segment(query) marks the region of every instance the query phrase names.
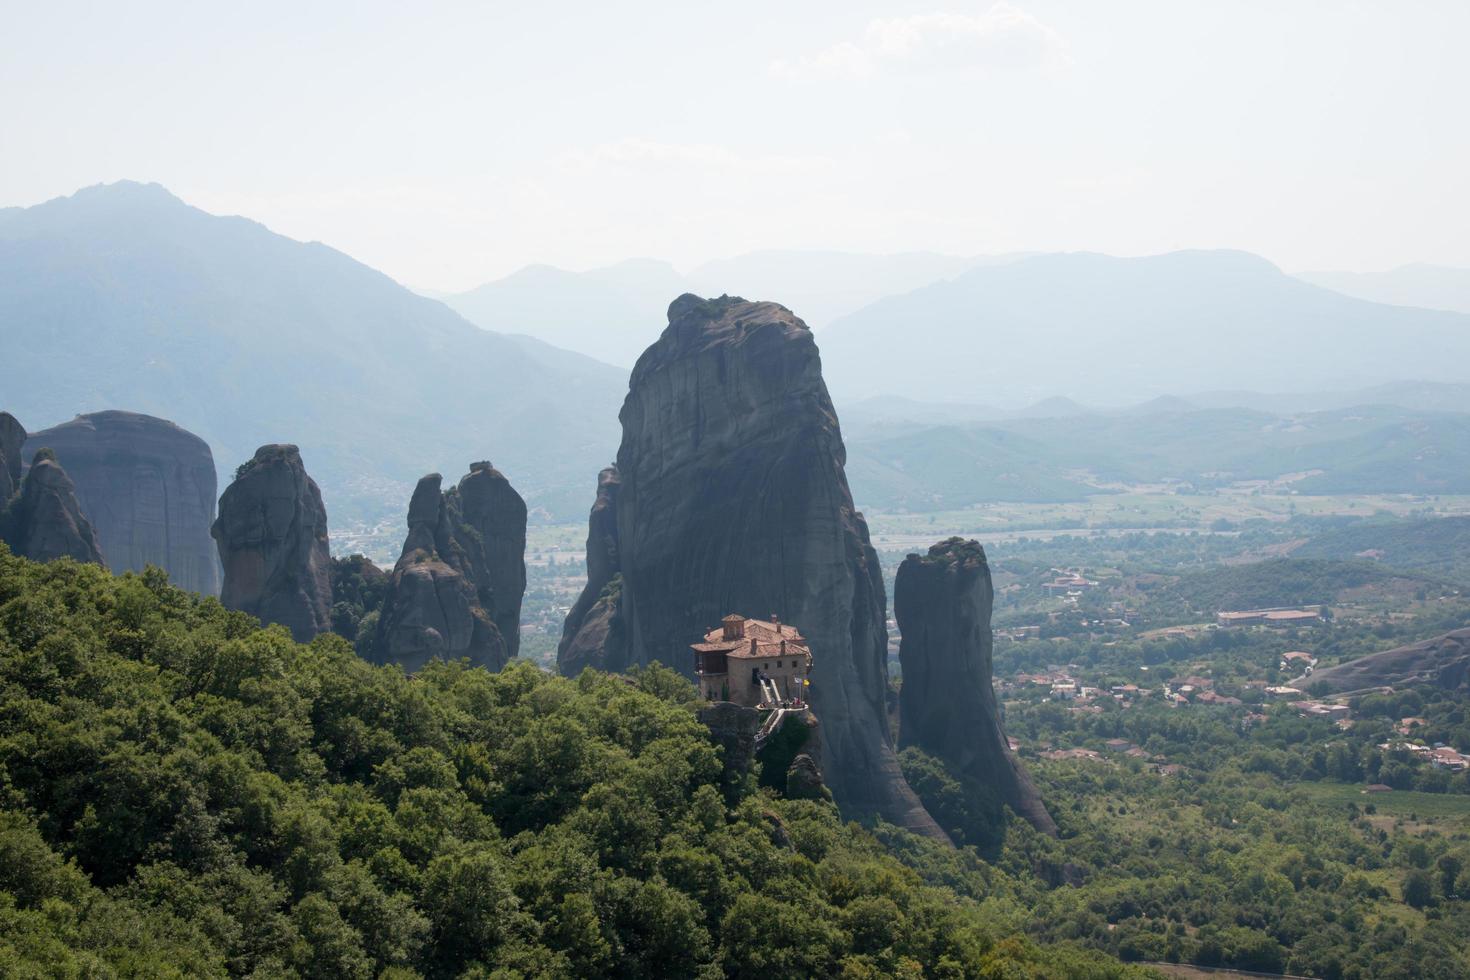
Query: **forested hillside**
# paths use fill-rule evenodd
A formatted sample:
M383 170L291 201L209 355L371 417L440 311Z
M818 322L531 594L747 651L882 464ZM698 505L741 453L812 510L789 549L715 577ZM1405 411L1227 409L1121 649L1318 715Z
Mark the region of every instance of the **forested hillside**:
M261 629L250 618L171 587L158 572L120 577L68 561L36 566L0 550L0 976L253 976L260 977L761 976L1111 977L1131 975L1117 962L1065 945L1041 948L1017 934L1022 908L1010 879L976 860L880 827L883 838L841 821L830 804L781 800L747 782L723 789L720 756L690 708L691 687L657 667L628 678L589 673L568 681L517 661L501 674L438 663L415 677L365 663L335 634L297 646L281 628Z
M1460 582L1470 582L1470 517L1449 517L1401 521L1382 519L1347 522L1313 537L1291 553L1298 558L1368 558L1381 561L1384 565L1441 576Z

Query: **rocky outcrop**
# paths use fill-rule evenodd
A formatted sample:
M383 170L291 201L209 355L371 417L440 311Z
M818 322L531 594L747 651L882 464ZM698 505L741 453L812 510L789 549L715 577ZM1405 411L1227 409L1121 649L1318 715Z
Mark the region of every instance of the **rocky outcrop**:
M505 643L507 659L518 655L521 609L526 586L525 550L527 527L527 508L523 499L504 475L488 462L475 462L458 486L463 521L479 535L481 549L466 549L482 565L475 569L476 581L490 593L492 617Z
M0 511L3 511L10 498L19 490L22 474L22 459L23 447L27 437L26 431L16 418L8 412L0 412Z
M956 775L990 791L1039 830L1053 835L1057 829L1026 772L1007 744L992 686L992 580L984 551L978 542L952 538L931 546L927 555L910 554L899 568L895 583L894 609L901 637L900 747L914 746L944 761Z
M586 668L610 671L621 671L630 666L626 633L621 613L621 592L622 580L620 574L614 576L596 597L575 632L568 636L565 625L563 638L558 650L558 669L567 676L574 676ZM590 594L584 591L583 598Z
M210 529L216 515L216 469L210 448L203 440L171 422L132 412L103 410L30 435L28 448L50 447L75 484L78 500L96 529L104 553L113 572L140 571L149 563L167 571L174 585L211 595L220 593L219 566Z
M812 334L801 320L778 304L684 296L670 306L668 328L637 362L620 416L624 433L617 458L616 540L621 589L618 610L630 664L659 661L691 673L689 645L729 611L771 612L802 630L814 655L811 701L824 726L822 770L839 804L852 815L874 815L939 839L945 836L904 782L884 719L886 595L864 520L855 510L844 472L845 451ZM601 591L590 584L582 599L590 611Z
M238 468L235 479L220 497L218 517L211 529L223 570L221 600L225 606L254 615L266 624L278 623L287 627L298 642L306 642L331 628L330 613L332 602L327 517L318 486L307 473L296 445L269 445L260 447L252 459Z
M786 797L790 799L822 800L830 798L830 792L826 790L819 767L814 756L808 753L801 753L796 756L786 773Z
M831 792L826 788L820 766L822 744L820 723L814 712L807 710L788 717L785 721L779 737L796 745L796 750L785 770L782 782L784 796L793 799L831 800Z
M595 502L589 516L589 529L586 547L587 584L566 618L558 651L558 664L563 674L574 675L587 667L615 671L628 667L626 638L619 613L621 590L619 563L617 512L620 478L617 467L612 465L599 473Z
M710 731L712 740L722 748L722 785L727 797L733 800L738 796L746 778L753 768L756 752L755 745L756 737L761 725L761 714L758 710L726 701L703 704L697 711L698 718Z
M1461 629L1429 639L1362 657L1297 678L1291 684L1304 690L1317 690L1320 686L1333 693L1344 693L1382 687L1401 687L1419 684L1431 684L1449 691L1470 687L1470 629Z
M19 494L11 499L8 508L0 509L0 536L15 554L41 563L68 556L80 562L105 564L95 530L83 513L70 478L47 448L37 452L22 480Z
M526 517L525 504L501 474L487 464L475 464L456 488L441 493L442 476L431 473L420 480L410 502L407 539L390 580L379 622L374 659L416 671L433 658L468 658L472 664L498 671L513 654L518 641L520 608L525 586L524 556Z

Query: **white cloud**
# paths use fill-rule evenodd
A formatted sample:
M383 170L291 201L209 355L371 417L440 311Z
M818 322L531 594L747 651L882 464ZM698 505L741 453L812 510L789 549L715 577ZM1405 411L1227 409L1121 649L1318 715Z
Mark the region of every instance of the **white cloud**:
M946 11L895 18L878 18L869 22L861 40L845 40L812 54L771 62L768 74L785 79L862 78L886 69L929 70L983 65L1018 68L1066 62L1066 42L1057 32L1028 13L1002 1L979 14Z
M874 58L864 47L850 41L843 41L812 55L802 56L794 61L779 59L771 63L768 70L771 75L781 78L802 79L816 77L864 77L872 74L875 68Z

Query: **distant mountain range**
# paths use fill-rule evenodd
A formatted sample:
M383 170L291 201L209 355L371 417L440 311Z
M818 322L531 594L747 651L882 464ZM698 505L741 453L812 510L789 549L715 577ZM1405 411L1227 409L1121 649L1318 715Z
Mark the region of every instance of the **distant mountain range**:
M1298 278L1351 296L1382 303L1470 313L1470 269L1441 266L1420 263L1401 266L1387 271L1371 273L1339 271L1316 271L1297 273Z
M670 302L691 287L669 264L652 260L635 260L585 272L572 272L545 265L534 265L465 293L445 297L443 301L472 322L488 330L524 335L625 368L630 368L640 353L657 339L666 323L665 313Z
M849 446L851 482L859 505L933 510L992 500L1062 500L1096 491L1095 481L1150 482L1168 478L1206 485L1308 472L1291 486L1304 492L1470 492L1470 315L1368 302L1285 275L1265 260L1240 252L1183 252L1140 259L1074 254L966 258L926 253L868 256L836 252L769 251L708 264L682 276L669 264L642 259L577 274L539 265L449 300L464 316L319 243L296 243L244 218L210 216L152 185L121 182L27 208L0 209L0 404L36 430L84 412L120 407L170 419L208 440L224 477L264 442L295 441L324 491L334 524L402 519L412 481L427 471L460 472L471 459L491 458L542 516L579 520L616 442L627 368L664 327L667 304L682 290L777 299L813 324Z
M1186 396L1195 407L1243 406L1269 411L1320 411L1359 403L1367 388L1380 387L1384 402L1425 410L1461 409L1470 373L1458 359L1470 352L1470 271L1419 264L1377 274L1320 272L1291 277L1257 256L1235 251L1191 251L1139 258L1073 253L963 257L924 252L870 255L829 251L767 250L708 263L682 275L668 263L644 258L579 273L535 265L444 301L481 327L508 334L522 334L628 368L661 331L668 303L681 292L777 300L816 329L827 378L840 404L884 397L917 404L961 404L960 415L995 418L1027 415L1074 414L1083 408L1056 396L1100 406L1119 406L1157 396Z
M1015 255L960 257L928 252L913 252L877 255L811 250L766 250L705 264L691 272L688 278L697 292L713 295L722 293L777 301L791 309L816 331L841 318L886 297L903 294L982 266L1005 265L1023 256Z
M967 258L923 252L871 255L830 251L768 250L711 262L681 276L669 263L648 259L632 260L583 272L573 272L545 265L533 265L467 292L443 297L445 302L473 322L492 331L526 335L627 368L661 333L669 303L684 291L706 296L733 295L776 300L817 328L888 295L907 292L980 265L1010 262L1014 257Z
M974 269L954 278L876 302L817 331L827 377L838 402L873 395L896 395L919 400L1018 405L1061 392L1084 403L1111 406L1135 403L1155 395L1219 389L1285 391L1352 389L1411 378L1458 383L1470 381L1470 315L1370 303L1295 279L1255 255L1230 251L1190 251L1143 258L1119 258L1087 253L1049 254Z
M617 411L626 387L626 372L535 340L509 337L479 329L441 303L416 295L381 274L320 243L296 243L244 218L213 216L185 204L158 186L125 182L92 188L30 208L0 210L0 403L34 430L98 409L123 408L171 419L207 440L225 478L262 443L298 442L308 468L322 486L334 525L349 519L403 518L413 480L427 471L462 472L469 461L489 458L512 479L531 505L564 517L585 513L599 468L609 460L618 440Z

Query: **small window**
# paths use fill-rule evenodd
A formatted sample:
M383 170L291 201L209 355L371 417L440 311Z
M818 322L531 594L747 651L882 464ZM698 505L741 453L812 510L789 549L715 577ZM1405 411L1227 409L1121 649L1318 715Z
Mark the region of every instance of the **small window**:
M776 668L780 670L783 666L783 663L779 660L776 664Z

